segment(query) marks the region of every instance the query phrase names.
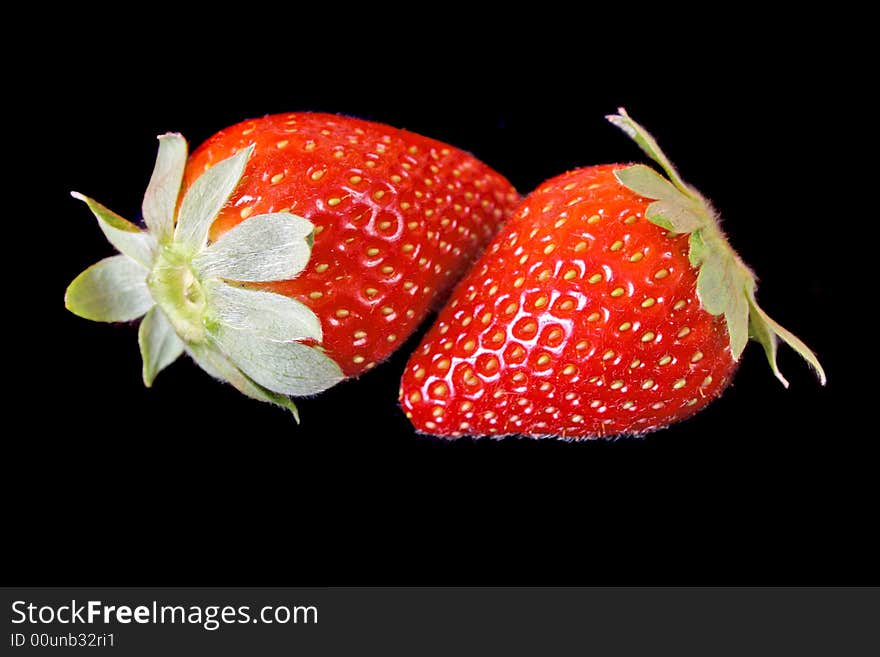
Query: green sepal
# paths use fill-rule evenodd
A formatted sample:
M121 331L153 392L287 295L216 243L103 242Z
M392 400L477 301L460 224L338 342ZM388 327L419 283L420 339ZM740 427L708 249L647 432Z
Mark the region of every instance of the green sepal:
M81 317L95 321L112 322L124 322L136 319L145 314L154 304L146 283L147 270L133 260L123 255L116 255L102 260L82 272L67 288L65 296L65 305L68 310Z
M128 256L135 261L145 267L149 268L155 256L157 246L155 238L150 234L92 199L77 192L71 192L72 197L82 201L88 206L98 221L99 226L108 241L121 253Z
M254 216L237 225L222 235L219 239L193 258L193 267L200 276L221 278L247 282L261 282L292 279L304 269L311 255L311 244L309 240L314 231L314 225L305 219L289 213L273 213Z
M728 297L726 306L723 311L727 326L729 336L731 353L735 360L739 360L749 340L749 307L746 295L746 287L750 284L742 278L734 275L732 286L725 293Z
M607 116L608 120L621 129L637 143L641 149L665 171L670 180L665 180L655 171L643 165L634 165L614 171L618 181L634 192L648 199L657 199L646 208L646 219L674 234L689 234L689 264L698 270L696 292L703 308L712 315L723 315L728 332L731 354L735 361L740 358L750 337L762 345L775 376L787 387L788 383L779 371L776 361L777 342L780 338L800 355L815 369L822 384L826 383L825 373L814 353L797 337L769 317L755 302L756 278L732 248L721 230L715 213L708 202L698 191L686 184L650 134L621 108L618 115Z
M688 242L689 242L689 247L688 256L690 265L695 268L699 267L707 257L707 250L703 240L701 231L697 231L690 234Z
M188 354L200 368L215 378L230 384L243 394L257 400L274 404L290 411L296 422L300 422L299 412L294 402L288 397L273 392L261 386L245 374L220 352L207 345L190 345L186 350Z
M234 329L221 324L214 328L211 334L212 341L239 369L258 384L279 394L301 396L317 394L341 381L344 375L339 365L320 349L295 342L280 342L264 338L257 334L242 330Z
M636 164L613 172L620 183L643 197L651 199L663 199L674 200L689 199L680 190L653 169L643 164Z
M699 229L706 224L706 218L693 209L670 200L658 200L648 206L646 213L646 218L675 234L687 234Z
M142 374L144 385L150 388L158 373L177 359L184 352L184 343L175 332L173 327L160 309L154 306L146 314L140 324L138 335L138 339L142 360Z
M158 242L164 245L171 241L174 230L174 219L186 164L188 148L185 139L178 133L168 133L158 137L159 147L157 158L142 204L142 210L145 222L150 231Z
M173 241L192 256L204 247L210 227L223 207L227 202L237 186L243 174L246 163L254 149L252 144L235 155L216 164L197 178L185 195L181 204Z
M320 321L313 311L302 303L292 298L269 292L232 286L220 281L210 281L205 285L208 307L206 319L209 323L222 324L234 329L248 331L266 339L280 342L310 339L320 343L323 337Z
M821 384L825 385L827 381L826 374L814 352L807 347L799 338L770 318L762 308L758 305L752 292L749 296L750 311L749 318L751 336L762 345L772 370L777 379L787 388L789 384L778 369L776 357L778 339L780 338L809 363L816 372Z
M643 151L647 156L661 166L666 173L673 185L686 195L695 198L701 198L698 192L685 183L681 178L675 168L660 148L653 136L639 124L630 118L625 109L620 107L617 115L607 115L606 119L626 133Z

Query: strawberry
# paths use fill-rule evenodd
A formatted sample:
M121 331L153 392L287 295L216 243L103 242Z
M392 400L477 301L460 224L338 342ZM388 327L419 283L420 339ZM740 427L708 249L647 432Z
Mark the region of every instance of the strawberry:
M778 338L790 345L816 369L823 385L826 377L815 355L796 337L772 320L757 304L755 278L725 240L712 207L696 190L684 183L651 136L622 110L608 119L628 133L668 175L668 180L646 165L604 165L579 169L548 180L524 200L487 250L459 285L406 367L399 395L402 407L418 431L443 436L524 434L572 439L644 433L690 417L720 394L729 383L750 336L762 344L775 375L787 386L775 363Z
M292 113L246 121L216 133L187 159L186 142L177 134L161 135L158 159L143 202L144 231L91 199L73 193L90 207L109 241L122 253L88 268L67 288L66 305L73 313L96 321L128 321L144 316L139 332L144 382L149 387L157 373L185 351L213 377L229 382L246 395L297 411L289 396L315 394L382 361L400 345L455 282L509 214L519 197L508 181L464 151L409 132L366 121L317 113Z

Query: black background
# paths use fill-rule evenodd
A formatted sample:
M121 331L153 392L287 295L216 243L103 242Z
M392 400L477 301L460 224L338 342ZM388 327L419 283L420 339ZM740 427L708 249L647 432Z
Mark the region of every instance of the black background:
M871 375L872 355L856 346L871 335L870 319L843 297L858 287L851 264L871 258L871 247L846 222L873 222L870 206L847 210L851 193L842 144L852 139L852 55L826 42L841 29L832 20L800 15L797 25L758 14L718 14L693 25L623 11L575 14L549 7L477 21L465 6L394 18L366 9L298 14L292 8L255 6L190 24L155 9L120 17L54 16L58 34L34 30L33 51L10 53L7 157L13 169L5 226L16 273L6 272L14 308L6 316L9 426L5 432L7 573L16 584L339 585L379 584L854 584L879 582L868 557L876 553L873 430L856 391ZM63 310L63 289L82 269L112 252L87 210L67 195L72 188L92 196L129 218L136 218L161 132L181 131L194 145L233 121L274 112L311 109L343 113L407 128L466 148L507 176L523 194L547 178L580 165L643 159L636 147L602 118L621 105L653 132L686 178L716 203L734 246L762 279L761 305L818 351L830 378L825 389L789 351L780 356L792 388L786 392L773 378L758 347L750 345L734 384L714 405L687 422L642 439L570 444L520 439L444 442L415 435L395 403L399 377L417 336L387 362L366 375L299 404L304 423L299 427L282 411L239 397L183 360L161 374L151 391L142 387L135 327L89 323Z

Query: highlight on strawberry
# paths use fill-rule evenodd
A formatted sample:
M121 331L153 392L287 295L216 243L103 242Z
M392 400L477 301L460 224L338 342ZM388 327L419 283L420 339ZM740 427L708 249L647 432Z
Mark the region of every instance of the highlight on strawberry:
M708 201L696 189L685 183L649 133L622 110L607 118L634 140L667 176L643 164L588 166L548 180L527 196L455 291L407 365L400 388L400 403L417 431L447 437L520 435L574 439L643 434L689 417L718 397L729 383L750 337L762 345L775 377L788 386L776 363L779 340L790 346L815 369L823 386L826 376L815 354L798 338L775 321L757 304L755 276L730 246Z
M291 396L313 395L377 365L400 345L444 296L509 215L519 198L510 182L466 152L420 135L372 122L321 113L289 113L245 121L215 134L188 158L186 140L179 134L160 135L158 157L142 203L145 230L85 196L72 193L89 206L106 238L120 252L84 270L68 287L64 302L70 311L89 320L123 323L142 318L138 334L144 385L151 386L157 374L185 352L210 375L234 386L245 395L289 409L299 419Z

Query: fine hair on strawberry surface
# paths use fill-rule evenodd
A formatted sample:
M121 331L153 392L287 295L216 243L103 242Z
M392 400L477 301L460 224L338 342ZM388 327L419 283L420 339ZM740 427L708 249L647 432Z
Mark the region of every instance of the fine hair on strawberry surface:
M452 438L463 435L555 437L571 439L644 434L689 417L718 397L730 382L749 337L762 344L776 378L788 386L776 364L776 346L781 339L815 368L823 385L826 377L815 355L800 340L769 317L756 301L756 278L729 245L707 200L683 181L648 132L622 111L608 119L626 132L665 173L667 177L644 165L601 165L575 170L548 180L526 197L451 297L406 367L400 389L400 403L417 431Z
M151 385L156 375L185 352L212 377L230 383L245 395L298 412L290 397L313 395L377 365L402 344L431 309L438 304L507 217L520 197L505 178L466 152L430 138L369 121L320 113L287 113L248 120L217 132L188 157L186 141L178 134L161 135L158 158L143 203L146 231L85 196L73 194L89 206L110 243L121 252L85 270L68 288L65 301L71 312L96 321L129 321L143 317L139 333L145 385Z

